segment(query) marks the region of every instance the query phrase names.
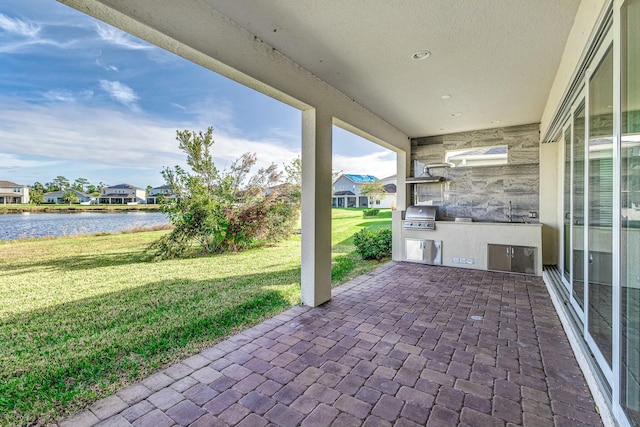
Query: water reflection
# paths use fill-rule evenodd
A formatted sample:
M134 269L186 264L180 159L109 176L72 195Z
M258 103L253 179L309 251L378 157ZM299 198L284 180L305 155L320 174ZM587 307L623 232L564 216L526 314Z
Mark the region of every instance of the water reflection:
M135 212L107 213L88 212L74 213L47 213L13 214L0 215L0 240L11 240L40 237L49 237L88 234L103 232L119 232L137 228L168 224L168 220L164 214L159 212L147 212L133 211Z

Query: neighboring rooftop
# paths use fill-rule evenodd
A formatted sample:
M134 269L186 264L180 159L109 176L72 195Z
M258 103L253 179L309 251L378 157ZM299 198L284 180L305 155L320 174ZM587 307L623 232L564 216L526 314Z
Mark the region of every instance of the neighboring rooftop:
M370 175L345 174L343 175L356 183L367 183L376 182L380 180L374 176Z
M0 181L0 187L22 187L22 185L9 181Z
M141 188L128 184L117 184L119 185L108 186L105 188L110 188L127 189L139 189Z

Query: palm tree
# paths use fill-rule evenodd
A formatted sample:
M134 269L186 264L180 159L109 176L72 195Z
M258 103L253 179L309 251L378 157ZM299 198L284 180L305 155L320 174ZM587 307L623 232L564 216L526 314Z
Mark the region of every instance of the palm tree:
M69 189L65 191L63 199L64 202L69 204L70 205L73 203L78 203L79 199L73 189Z

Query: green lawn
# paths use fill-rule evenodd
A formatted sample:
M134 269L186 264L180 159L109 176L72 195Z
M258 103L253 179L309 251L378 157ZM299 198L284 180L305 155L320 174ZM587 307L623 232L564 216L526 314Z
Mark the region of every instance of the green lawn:
M274 246L239 253L150 263L144 249L165 231L150 232L6 242L0 244L0 425L42 425L61 418L121 388L206 347L228 335L257 323L299 302L300 284L300 235ZM379 263L361 261L354 253L350 236L362 227L390 227L390 211L383 211L374 219L363 219L361 211L356 209L334 209L332 238L334 255L332 275L335 284L375 268Z

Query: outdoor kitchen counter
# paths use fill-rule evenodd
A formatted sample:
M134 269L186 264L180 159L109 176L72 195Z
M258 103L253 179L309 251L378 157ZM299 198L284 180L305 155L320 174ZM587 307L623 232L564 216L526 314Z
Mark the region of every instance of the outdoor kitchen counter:
M540 276L542 272L542 223L473 222L436 221L435 231L403 229L403 238L434 240L442 240L442 265L456 267L487 270L487 249L489 244L520 246L535 248L535 257L536 275Z

